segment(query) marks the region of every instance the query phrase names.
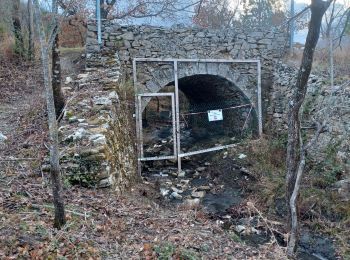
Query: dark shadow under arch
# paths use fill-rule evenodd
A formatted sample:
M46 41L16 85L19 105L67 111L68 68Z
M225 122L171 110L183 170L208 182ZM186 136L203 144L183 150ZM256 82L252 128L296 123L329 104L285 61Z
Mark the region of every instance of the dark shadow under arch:
M179 92L180 121L186 125L182 127L183 133L181 137L182 147L185 147L185 152L201 148L206 150L206 145L199 145L202 147L190 147L198 143L208 141L209 146L220 144L224 145L228 144L234 140L239 140L245 137L258 135L258 118L257 113L251 102L241 89L232 82L227 79L216 75L200 74L191 76L183 77L178 80ZM223 109L223 121L208 122L207 110ZM173 91L174 82L170 82L167 86L160 90ZM190 130L190 134L186 133L185 129ZM190 136L189 140L182 136ZM248 105L244 107L236 108L234 107Z

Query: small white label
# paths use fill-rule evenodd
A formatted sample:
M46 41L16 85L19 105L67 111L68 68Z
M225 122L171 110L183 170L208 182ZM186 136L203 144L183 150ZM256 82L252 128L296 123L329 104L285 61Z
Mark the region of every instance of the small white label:
M212 110L208 111L208 119L210 122L213 121L219 121L223 120L223 114L221 109L219 110Z

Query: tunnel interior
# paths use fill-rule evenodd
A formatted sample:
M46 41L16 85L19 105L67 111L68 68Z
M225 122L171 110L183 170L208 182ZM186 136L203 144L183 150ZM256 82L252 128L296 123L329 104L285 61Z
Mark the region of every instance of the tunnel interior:
M204 75L200 74L181 78L178 80L179 94L180 130L180 144L182 153L186 153L239 142L242 138L253 137L258 134L258 123L257 114L252 103L242 91L232 82L222 77L214 75ZM154 97L149 100L143 112L142 116L145 156L168 156L173 155L173 148L174 140L173 136L172 111L171 99L168 95L167 97ZM166 92L171 93L175 92L174 82L171 82L158 91L162 93Z

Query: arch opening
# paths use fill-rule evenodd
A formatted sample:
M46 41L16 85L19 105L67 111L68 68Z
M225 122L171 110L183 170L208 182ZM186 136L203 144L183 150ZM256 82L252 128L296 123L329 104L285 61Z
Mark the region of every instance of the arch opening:
M227 145L239 142L242 138L258 136L258 119L256 110L252 103L239 87L232 82L220 76L205 74L197 74L195 75L183 77L178 80L179 96L180 132L180 145L181 153L188 153L196 151L208 149L214 147ZM167 155L170 155L171 145L171 132L172 126L169 121L163 120L163 124L159 124L159 119L157 124L149 124L151 116L154 113L150 110L157 108L158 112L164 115L171 115L171 110L169 104L170 99L162 99L151 99L158 104L151 105L149 103L143 113L143 125L148 127L147 132L158 139L158 145L169 146ZM170 82L158 91L175 93L174 82ZM209 111L219 112L219 118L210 118ZM155 136L155 130L162 134L160 136ZM145 149L152 150L149 145L145 144ZM152 145L157 146L155 139ZM148 154L148 156L156 156L156 154ZM222 114L222 119L220 116L220 111Z

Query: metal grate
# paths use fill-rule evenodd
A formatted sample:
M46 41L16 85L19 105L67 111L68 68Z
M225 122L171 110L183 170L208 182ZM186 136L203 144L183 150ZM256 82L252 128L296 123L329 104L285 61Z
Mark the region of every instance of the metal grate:
M138 153L139 171L141 175L141 161L165 160L176 159L178 163L178 171L181 172L181 158L207 152L221 150L232 146L242 137L262 134L261 84L261 65L259 60L232 60L190 59L169 59L137 58L133 61L133 73L136 96L136 115L138 143ZM224 95L211 102L194 102L188 99L179 89L178 66L190 63L205 63L256 64L256 103L248 100L242 96L237 99ZM174 87L166 89L170 93L141 93L143 88L139 88L137 74L137 63L148 63L146 62L157 63L173 67L174 79Z

